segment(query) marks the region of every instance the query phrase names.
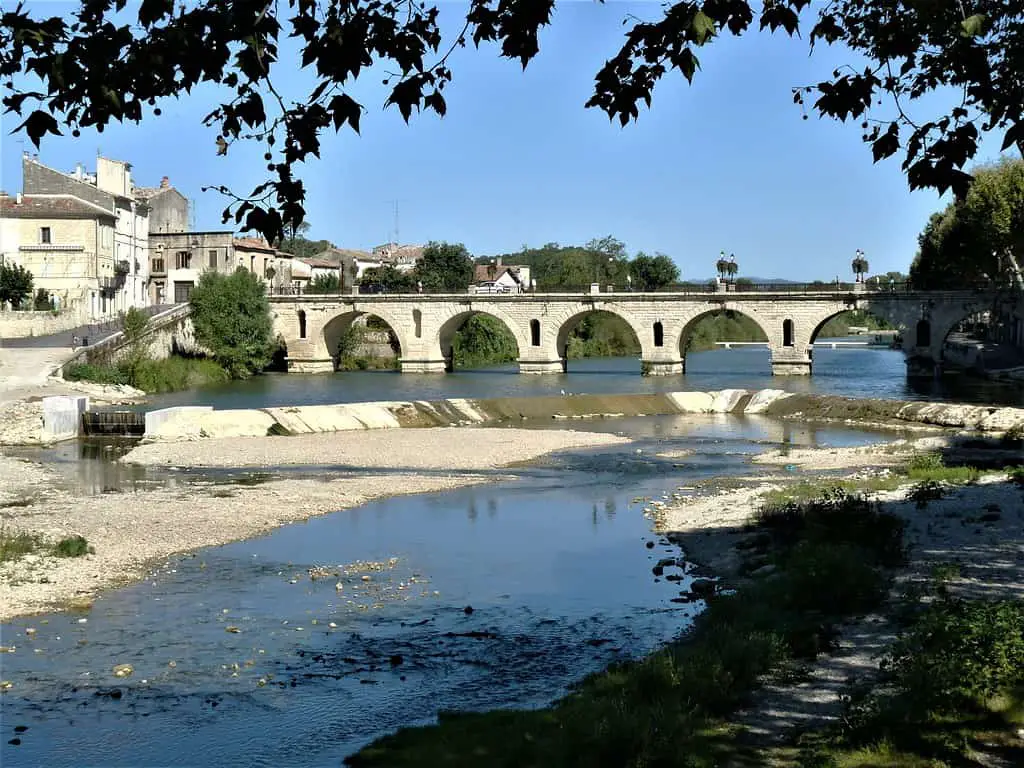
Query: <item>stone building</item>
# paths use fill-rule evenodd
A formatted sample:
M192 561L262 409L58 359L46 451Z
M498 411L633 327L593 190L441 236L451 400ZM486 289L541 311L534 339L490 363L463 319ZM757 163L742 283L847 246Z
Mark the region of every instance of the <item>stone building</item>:
M170 184L169 177L164 176L158 187L135 187L135 198L149 207L149 233L179 233L188 231L190 227L189 213L190 205L188 198Z
M96 173L86 173L79 164L74 172L65 173L46 166L25 153L22 164L24 193L15 197L4 196L4 219L18 219L18 261L33 274L35 287L49 290L64 307L79 306L93 319L148 304L148 206L135 199L130 164L98 156ZM11 241L13 229L8 224L5 240Z
M230 274L237 268L234 247L234 232L228 231L186 232L154 233L150 235L151 252L150 271L152 282L151 290L156 304L187 302L202 273L209 271L215 271Z
M279 251L273 247L263 238L244 237L234 239L234 248L236 259L236 268L241 267L257 275L266 285L269 293L281 293L282 289L293 287L293 258L291 254Z

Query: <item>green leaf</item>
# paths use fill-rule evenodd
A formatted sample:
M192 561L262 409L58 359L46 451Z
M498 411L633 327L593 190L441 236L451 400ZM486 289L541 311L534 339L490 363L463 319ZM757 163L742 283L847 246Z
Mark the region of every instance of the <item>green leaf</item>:
M702 45L715 34L715 25L713 20L702 11L698 10L693 18L691 26L695 41L698 45Z
M961 36L970 38L982 36L987 31L987 15L983 13L978 13L964 19L961 23Z

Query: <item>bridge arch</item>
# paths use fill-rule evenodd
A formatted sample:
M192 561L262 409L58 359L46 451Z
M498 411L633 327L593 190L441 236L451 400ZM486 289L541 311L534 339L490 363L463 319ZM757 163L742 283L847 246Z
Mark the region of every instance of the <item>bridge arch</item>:
M407 338L405 325L386 310L380 311L376 307L372 310L361 310L347 309L333 315L323 323L322 334L322 342L324 350L337 367L339 356L339 347L345 335L359 318L377 318L388 326L390 333L398 347L395 351L397 357L401 358L407 354L409 349L409 342Z
M893 314L879 311L871 305L867 304L858 308L843 308L825 314L813 327L807 340L807 344L813 344L827 327L831 321L853 312L857 312L868 315L893 327L898 333L900 337L905 337L908 329L906 322L903 318L893 316Z
M529 343L529 339L524 339L523 329L511 318L502 311L496 307L479 308L475 307L455 312L442 322L438 328L437 335L437 342L444 360L446 370L450 371L454 369L454 342L456 334L472 318L476 316L482 316L490 318L498 322L509 332L515 343L516 347L514 359L519 359L525 346Z
M554 351L561 363L563 372L568 370L569 343L573 333L588 317L603 314L612 316L624 322L631 333L639 349L641 356L645 358L647 350L653 343L653 325L649 328L635 318L613 306L602 305L578 309L560 318L549 321L547 330L541 321L541 332L542 340L546 338L549 344L553 341Z
M753 322L757 327L762 337L759 342L771 344L774 337L781 339L782 335L781 322L775 334L770 332L771 326L767 319L761 317L749 307L739 307L731 305L723 305L704 308L685 316L677 340L679 353L685 361L686 352L690 350L691 344L695 339L693 335L695 330L701 321L717 315L739 315ZM755 341L738 339L735 341Z

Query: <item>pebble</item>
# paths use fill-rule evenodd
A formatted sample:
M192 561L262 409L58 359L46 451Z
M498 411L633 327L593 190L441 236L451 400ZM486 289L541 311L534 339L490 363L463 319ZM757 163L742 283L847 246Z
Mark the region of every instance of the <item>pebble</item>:
M122 678L130 676L134 672L132 665L128 664L121 664L113 666L113 674L117 677Z
M33 635L35 634L37 630L35 628L29 627L25 629L25 633L28 635Z
M79 618L77 621L78 624L83 624L87 623L88 619L86 618Z
M330 627L328 628L336 628L337 626L338 625L334 622L330 622L328 626Z
M236 626L229 626L225 628L225 631L229 633L239 633L242 631Z

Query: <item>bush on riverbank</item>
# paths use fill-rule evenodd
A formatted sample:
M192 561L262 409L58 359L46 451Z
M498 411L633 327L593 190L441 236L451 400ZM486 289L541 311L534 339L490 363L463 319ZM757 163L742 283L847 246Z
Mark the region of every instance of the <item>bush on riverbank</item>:
M204 358L175 356L160 360L146 358L141 360L128 360L109 365L87 364L78 364L67 366L64 371L64 378L70 381L87 381L100 384L133 386L148 393L164 393L228 382L231 378L227 371L215 361Z
M830 768L839 766L1024 764L1024 749L1012 734L1024 724L1024 605L1019 601L967 601L950 597L940 583L934 600L909 606L914 613L908 625L882 658L882 677L873 688L853 692L841 727L803 735L800 764Z
M438 726L405 729L377 741L345 761L352 766L600 766L716 765L723 747L718 729L721 719L737 709L766 674L796 659L810 659L833 645L839 620L873 609L885 598L888 580L884 568L902 558L902 523L860 499L844 496L789 510L783 515L766 514L753 527L760 532L747 554L774 566L771 576L754 579L735 594L716 594L708 598L708 607L685 637L638 661L618 664L581 682L573 693L548 708L532 711L499 711L476 714L441 713Z

